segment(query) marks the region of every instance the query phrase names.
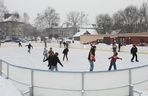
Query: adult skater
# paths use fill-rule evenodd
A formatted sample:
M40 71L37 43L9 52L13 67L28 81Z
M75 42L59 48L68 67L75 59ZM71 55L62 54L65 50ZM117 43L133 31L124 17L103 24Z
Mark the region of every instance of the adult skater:
M66 42L64 40L63 45L65 49L66 46Z
M47 59L48 55L48 51L45 46L43 53L43 57L44 56L43 60Z
M113 43L112 46L113 52L116 53L117 51L116 52L117 47L115 43Z
M60 49L62 46L62 41L60 41L59 43L60 45Z
M53 63L54 53L55 52L51 52L46 59L43 60L43 62L44 62L48 60L48 65L50 71L51 68L51 64Z
M54 54L54 52L51 47L50 50L49 49L48 54Z
M67 46L63 51L63 62L65 58L65 56L68 62L68 54L69 50Z
M114 66L114 70L117 70L116 63L117 58L118 59L122 60L122 58L117 57L118 53L116 51L113 56L112 56L107 59L111 59L109 69L108 70L110 71L112 67L113 66Z
M135 62L133 61L135 57L135 61L138 62L140 61L136 58L138 58L137 55L138 50L136 46L137 45L133 45L133 47L131 49L132 59L131 57L131 62Z
M119 53L122 45L120 44L122 43L118 43L118 51Z
M1 46L1 39L0 41L0 48Z
M54 71L55 68L55 71L59 71L58 70L57 62L58 63L63 67L63 66L58 56L58 53L56 51L53 57L53 59L51 65L51 71Z
M18 46L21 47L22 47L22 44L19 40Z
M91 48L88 55L88 60L90 64L90 72L93 71L94 67L95 57L96 46L91 46Z
M28 45L25 45L29 48L28 49L29 54L31 52L31 48L33 48L33 47L30 42Z

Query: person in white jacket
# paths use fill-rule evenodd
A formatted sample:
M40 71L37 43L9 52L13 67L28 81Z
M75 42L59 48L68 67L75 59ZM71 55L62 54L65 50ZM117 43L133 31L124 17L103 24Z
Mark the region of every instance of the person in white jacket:
M44 58L42 59L44 60L48 58L48 51L45 47L44 49L43 54Z

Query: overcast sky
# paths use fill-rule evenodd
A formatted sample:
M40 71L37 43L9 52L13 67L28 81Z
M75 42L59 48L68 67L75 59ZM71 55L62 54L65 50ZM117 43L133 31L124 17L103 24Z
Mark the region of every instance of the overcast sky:
M57 13L59 13L61 18L61 22L64 22L66 18L66 14L67 14L71 11L81 11L87 14L88 14L88 18L90 23L94 23L95 19L95 17L99 14L109 13L111 15L115 12L121 9L123 9L129 5L135 5L139 7L143 2L147 2L147 0L4 0L4 5L7 6L7 7L10 12L14 12L16 11L20 13L27 12L29 14L30 18L30 22L33 23L34 17L35 19L37 13L41 13L44 10L49 6L55 9Z

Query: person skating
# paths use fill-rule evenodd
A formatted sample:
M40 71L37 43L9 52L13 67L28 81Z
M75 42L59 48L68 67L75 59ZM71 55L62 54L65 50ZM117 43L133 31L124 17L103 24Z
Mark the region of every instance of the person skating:
M121 43L118 43L118 51L119 53L122 45Z
M2 43L0 39L0 46L1 48L1 43Z
M53 54L54 52L51 47L50 50L49 49L48 54Z
M88 55L88 60L90 64L90 70L88 71L93 71L94 67L95 57L96 46L91 46L91 48Z
M63 62L65 58L65 56L68 62L68 54L69 50L67 46L63 51Z
M44 55L43 60L44 60L48 58L48 51L45 47L43 51L43 57Z
M135 61L138 62L139 62L137 55L138 50L136 46L137 45L133 45L133 47L131 49L132 59L131 57L131 62L135 62L133 61L134 59L135 57Z
M58 67L57 64L58 62L63 68L63 66L58 56L58 53L56 51L53 57L53 59L51 65L51 71L55 71L53 70L58 71Z
M50 50L48 52L49 56L53 57L54 56L54 52L51 47ZM52 59L49 65L48 63L48 66L50 70L51 68Z
M22 44L19 40L18 46L21 47L22 47Z
M29 48L28 49L29 54L31 52L31 48L33 48L33 47L30 42L28 45L25 45Z
M118 54L116 51L113 56L112 56L107 59L111 59L109 69L108 67L109 72L113 66L115 71L116 69L117 71L116 62L117 58L118 59L122 60L122 58L120 58L117 56Z
M114 53L118 52L117 51L117 49L116 51L117 47L115 43L113 43L112 48Z
M62 41L60 41L59 43L60 45L60 49L62 46Z
M46 59L43 60L43 62L47 61L48 59L48 65L50 71L51 68L51 64L52 66L54 56L54 52L51 52Z

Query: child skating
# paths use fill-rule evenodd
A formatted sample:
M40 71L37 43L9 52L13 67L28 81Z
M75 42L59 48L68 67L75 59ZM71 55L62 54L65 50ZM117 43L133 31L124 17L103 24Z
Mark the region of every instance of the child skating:
M113 66L115 71L116 69L117 71L116 62L117 58L118 59L122 60L122 58L120 58L117 56L118 54L116 51L113 56L112 56L107 59L111 59L110 65L108 70L110 71Z

